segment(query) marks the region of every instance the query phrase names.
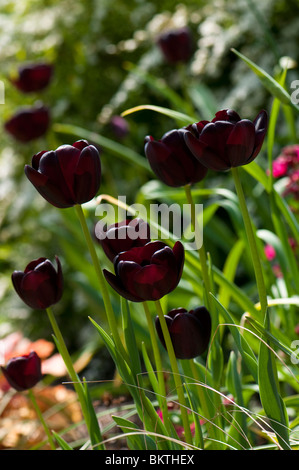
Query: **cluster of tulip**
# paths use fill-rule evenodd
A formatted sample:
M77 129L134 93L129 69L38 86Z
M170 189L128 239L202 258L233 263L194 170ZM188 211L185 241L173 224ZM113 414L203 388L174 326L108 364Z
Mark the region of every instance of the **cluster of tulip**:
M234 110L220 110L211 122L201 121L180 129L170 131L157 141L151 136L145 137L145 154L153 171L160 180L170 187L188 187L202 180L209 170L226 171L252 162L260 151L267 129L267 112L261 111L253 121L242 119ZM117 339L117 331L110 315L111 310L107 298L106 282L122 297L133 302L158 301L177 287L183 274L185 253L183 244L178 240L172 248L160 240L151 240L149 226L142 219L123 220L108 227L103 227L97 238L107 257L113 264L114 272L98 269L98 274L103 290L103 297L116 345L123 346ZM101 179L101 164L99 150L84 140L80 140L71 145L62 145L54 151L42 151L33 156L31 165L24 166L26 176L43 198L52 205L60 209L73 207L77 208L94 198L99 191ZM209 346L212 323L208 304L189 311L181 307L173 309L164 316L157 315L155 323L157 335L164 347L168 350L170 339L176 359L192 359L204 353ZM15 271L12 275L13 286L20 297L30 308L47 310L61 299L63 291L63 277L60 261L56 256L57 270L49 259L41 258L30 262L24 271ZM40 362L35 352L25 357L13 358L2 370L10 385L17 390L27 390L34 386L41 378ZM49 81L53 69L44 66L24 69L15 84L22 92L31 92L45 87ZM24 115L13 119L5 126L11 133L26 141L37 136L27 132L22 123ZM183 50L189 54L190 48L186 31L181 31ZM175 55L170 46L168 57L170 62L185 58ZM40 110L25 116L26 123L40 115ZM160 44L165 52L166 43L173 37L160 38ZM144 236L136 236L142 226ZM29 126L39 132L39 125ZM204 278L204 289L209 289ZM165 326L169 335L166 339ZM28 137L22 138L22 131ZM175 53L180 53L177 47Z
M24 143L29 142L40 137L45 134L49 127L50 121L50 112L48 107L42 104L38 104L31 107L27 107L18 111L4 123L5 130L17 140ZM48 86L51 81L53 74L53 68L52 64L42 63L25 65L18 70L17 75L11 78L11 83L20 91L25 94L29 94L41 92Z
M212 122L199 122L184 129L171 131L157 142L150 137L145 138L145 153L153 169L159 178L170 186L179 186L197 182L204 177L208 168L222 170L248 163L254 159L260 150L267 129L267 116L265 111L261 112L254 121L241 120L236 112L230 110L218 111ZM160 299L175 289L181 279L184 262L184 249L181 242L177 241L172 249L162 241L150 241L148 230L146 238L134 237L130 233L146 223L137 219L133 221L124 221L104 229L100 242L109 259L113 261L115 274L104 269L105 278L115 291L128 300L135 302ZM26 165L25 174L41 195L50 203L60 209L82 204L92 199L99 191L101 176L100 156L97 148L82 139L71 145L64 145L53 151L42 151L32 157L32 166ZM15 289L24 302L32 308L44 309L58 302L62 295L62 272L60 262L56 257L57 271L48 259L41 258L28 264L24 272L14 271L12 278ZM207 348L211 327L208 313L205 308L199 308L189 312L181 307L166 314L167 322L178 358L195 357ZM161 329L158 320L156 324L162 342Z

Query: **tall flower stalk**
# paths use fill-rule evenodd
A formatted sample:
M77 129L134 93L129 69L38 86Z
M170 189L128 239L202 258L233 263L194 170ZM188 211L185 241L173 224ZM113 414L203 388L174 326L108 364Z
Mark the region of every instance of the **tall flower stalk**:
M242 186L239 174L238 168L233 168L231 169L234 180L236 190L244 223L251 254L255 275L260 301L262 317L264 317L268 306L267 295L260 258L257 247L256 238L248 210Z
M169 332L163 312L161 304L158 299L155 304L161 327L167 350L173 375L174 382L175 384L181 411L182 421L184 429L186 442L190 444L193 442L192 437L188 416L186 399L185 398L183 385L180 374L177 361Z

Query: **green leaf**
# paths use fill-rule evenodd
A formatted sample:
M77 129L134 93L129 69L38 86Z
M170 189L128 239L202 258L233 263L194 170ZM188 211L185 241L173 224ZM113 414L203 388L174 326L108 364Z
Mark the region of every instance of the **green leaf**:
M226 278L232 282L234 281L235 275L239 262L240 258L243 253L244 249L244 241L240 238L233 246L231 250L226 259L223 270L223 273ZM231 296L230 292L225 288L221 286L219 293L219 300L221 304L225 307L229 306L229 301Z
M127 300L121 297L121 308L123 323L123 330L127 349L131 362L131 369L136 378L138 374L141 374L141 365L140 361L139 352L137 345L135 334L131 317L129 304Z
M86 424L89 431L92 447L95 450L105 450L105 446L100 442L103 440L101 434L98 421L93 405L88 386L85 380L83 382L83 386L87 408L87 412L86 416L90 420Z
M62 450L74 450L59 434L54 431L52 431L52 435L53 434L55 438Z
M131 149L121 144L101 135L75 125L59 123L55 123L53 126L53 130L58 133L67 134L72 135L78 138L89 140L89 141L98 145L108 151L122 160L130 164L135 168L139 168L146 171L147 173L152 174L151 170L146 159Z
M151 437L147 435L142 431L140 430L136 424L122 417L116 416L111 416L116 423L122 430L126 434L131 434L126 436L125 435L129 448L133 450L158 450L155 441ZM132 434L135 430L136 434Z
M265 341L261 341L260 346L258 362L258 382L261 402L266 415L270 421L270 425L275 433L279 444L285 450L290 450L288 419L285 405L281 397L279 389L279 385L276 366L274 355L270 348L267 337ZM265 321L265 329L269 331L270 329L270 324L269 313L267 310Z
M238 405L236 412L233 413L233 419L232 424L228 431L229 438L228 443L235 446L240 449L247 448L248 444L244 436L248 436L247 424L246 419L246 414L239 408L244 406L243 400L242 389L242 384L237 364L237 357L234 351L231 351L228 363L226 378L226 384L228 389L233 396L235 401Z
M144 104L146 105L140 105L129 109L123 112L122 115L124 117L130 114L137 112L146 110L150 110L167 116L173 119L183 126L191 124L194 122L194 117L185 114L171 109L159 106L154 105L150 105Z
M280 100L283 104L291 106L297 110L298 113L299 107L294 103L292 101L291 96L287 92L277 81L261 68L245 56L236 50L232 48L232 52L233 52L247 64L260 80L267 90L275 97Z
M254 379L257 381L258 376L257 361L255 356L252 350L247 342L244 337L240 333L238 326L234 323L233 319L229 313L219 301L215 296L211 295L212 299L217 303L225 320L227 323L231 333L235 341L236 345L243 360Z

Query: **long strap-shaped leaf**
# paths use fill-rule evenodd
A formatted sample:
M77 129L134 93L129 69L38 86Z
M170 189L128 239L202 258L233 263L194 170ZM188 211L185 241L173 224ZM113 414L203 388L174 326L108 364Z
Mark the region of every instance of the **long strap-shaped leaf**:
M280 447L285 450L290 450L288 419L285 406L280 394L275 359L275 357L269 345L267 337L265 340L261 340L258 361L258 382L261 402L266 415L270 421L270 425L275 433ZM265 328L270 332L270 326L269 313L267 310L265 318Z

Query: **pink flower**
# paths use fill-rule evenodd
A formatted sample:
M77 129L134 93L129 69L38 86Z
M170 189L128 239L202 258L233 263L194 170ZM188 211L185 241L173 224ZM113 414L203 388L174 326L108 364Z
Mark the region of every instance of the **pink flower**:
M264 249L265 254L268 260L271 261L275 258L276 254L276 252L273 246L268 244L267 244Z
M287 174L288 168L288 161L286 160L282 157L278 157L277 159L273 161L273 168L272 166L273 176L276 178L278 178Z

